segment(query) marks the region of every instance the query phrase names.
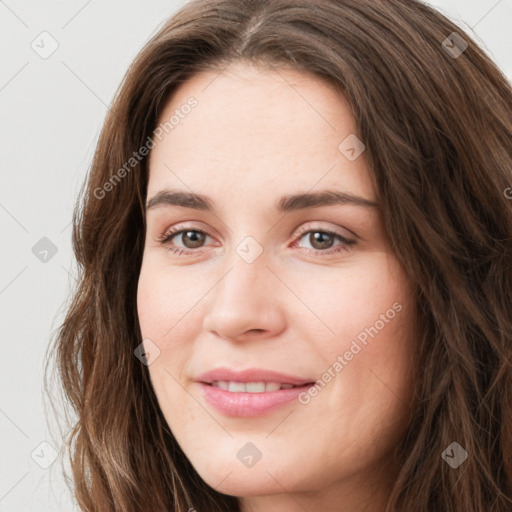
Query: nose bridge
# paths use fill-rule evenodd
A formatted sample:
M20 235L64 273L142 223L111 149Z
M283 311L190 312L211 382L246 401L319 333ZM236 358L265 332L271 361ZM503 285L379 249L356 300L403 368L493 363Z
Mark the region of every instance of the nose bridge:
M237 204L241 217L230 223L229 251L225 256L225 269L229 272L218 286L224 291L228 291L233 298L239 296L246 303L247 301L246 295L251 295L251 291L258 285L262 286L265 280L271 277L271 272L265 267L270 264L269 257L269 247L264 248L264 244L268 243L268 238L265 234L265 230L259 226L254 214L249 212L257 212L259 200L254 203L249 199L243 204ZM237 201L241 202L240 196Z
M269 263L266 250L265 252L262 246L253 236L247 236L237 245L233 247L232 254L226 259L226 272L223 279L218 283L217 299L221 299L228 302L232 302L235 307L240 300L246 307L253 306L262 300L268 303L269 297L265 296L268 289L267 283L273 276L267 267Z
M236 337L251 329L274 331L280 321L280 313L276 305L276 299L275 288L278 284L274 274L266 267L270 263L262 245L253 236L246 236L233 249L231 254L226 258L225 269L220 280L212 291L208 309L205 318L205 329L227 337Z

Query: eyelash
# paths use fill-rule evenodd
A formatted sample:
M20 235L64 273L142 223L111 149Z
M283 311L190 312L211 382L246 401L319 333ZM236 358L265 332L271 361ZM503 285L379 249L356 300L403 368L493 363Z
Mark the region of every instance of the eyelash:
M311 252L317 255L330 255L349 250L356 242L355 240L350 240L333 231L315 228L306 228L308 227L299 229L296 239L300 240L304 234L311 232L318 232L332 236L343 242L338 245L326 250L320 250L316 249L304 248L308 253ZM161 236L156 239L158 243L163 246L167 246L171 239L180 234L186 232L191 231L209 236L205 231L199 229L189 228L170 228ZM168 249L173 253L179 255L184 255L196 253L201 249L184 249L180 247L175 247L169 246Z

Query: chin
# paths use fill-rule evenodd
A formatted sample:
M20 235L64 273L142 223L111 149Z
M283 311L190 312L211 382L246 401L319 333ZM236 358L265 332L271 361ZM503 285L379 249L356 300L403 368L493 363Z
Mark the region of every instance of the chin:
M280 493L283 485L289 492L301 486L301 482L297 481L298 476L302 481L305 475L299 475L290 467L285 467L275 459L259 460L253 467L246 467L236 456L234 451L234 460L225 453L217 457L213 452L210 460L193 461L193 465L200 476L209 486L221 493L233 496L240 496L249 497Z
M217 491L227 495L239 497L250 497L268 495L282 492L282 487L271 477L263 470L256 473L250 470L242 470L238 472L234 471L226 478L229 472L223 473L217 472L207 475L199 474L206 483ZM286 482L278 481L288 489L289 487ZM273 475L272 471L268 472Z

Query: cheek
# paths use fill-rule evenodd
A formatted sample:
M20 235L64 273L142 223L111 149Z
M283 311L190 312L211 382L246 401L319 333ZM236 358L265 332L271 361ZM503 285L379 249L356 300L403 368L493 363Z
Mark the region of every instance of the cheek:
M142 338L151 340L150 347L153 342L158 348L159 354L147 368L158 403L169 424L173 416L171 412L177 407L181 407L184 400L182 387L177 383L183 379L183 370L191 354L191 346L186 341L188 336L184 329L189 325L186 321L187 316L180 320L186 312L181 312L186 297L175 292L176 286L176 280L174 276L166 275L166 271L155 266L147 260L142 266L139 278L137 292L137 309Z
M396 260L386 253L376 254L362 267L339 272L337 279L318 284L308 296L318 315L329 328L329 335L317 335L314 351L321 356L318 360L323 368L324 379L332 390L333 405L341 402L350 408L356 409L360 403L376 403L373 397L382 396L381 404L389 404L387 399L394 400L394 394L408 396L410 387L415 336L413 325L415 308L408 279Z
M179 268L163 267L161 263L148 258L143 263L139 277L137 292L137 306L139 322L143 337L154 337L162 342L170 338L176 338L175 334L186 326L190 315L194 315L193 306L199 299L200 287L188 281L184 282L180 277Z
M201 297L206 293L208 282L201 286L195 281L191 282L189 276L182 272L180 268L163 267L161 261L153 261L149 258L143 262L139 278L137 293L137 306L139 323L143 340L148 338L159 348L159 356L148 368L157 396L165 390L172 396L171 391L180 396L180 388L174 379L183 380L194 351L194 344L190 342L199 336L201 323L199 316L201 312L199 305Z
M145 254L144 256L138 280L137 293L137 310L139 322L143 338L150 337L150 326L154 326L155 316L155 308L160 302L155 296L154 284L156 281L157 275L148 262Z
M314 315L309 315L311 324L322 328L322 322L325 328L321 341L324 352L330 356L339 354L344 348L349 349L352 340L359 338L362 344L378 332L386 335L406 322L405 306L410 300L408 281L397 261L385 252L370 254L356 265L333 269L323 275L318 272L309 279L295 284L298 295L306 298L305 302Z

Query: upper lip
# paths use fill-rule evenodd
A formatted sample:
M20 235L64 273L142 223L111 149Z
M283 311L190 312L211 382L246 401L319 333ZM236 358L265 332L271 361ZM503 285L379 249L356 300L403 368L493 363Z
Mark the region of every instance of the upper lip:
M241 371L235 371L228 368L217 368L203 373L196 378L196 382L201 382L210 384L215 381L248 382L273 382L283 384L291 384L296 386L314 383L314 379L303 378L270 370L260 369L255 368Z

